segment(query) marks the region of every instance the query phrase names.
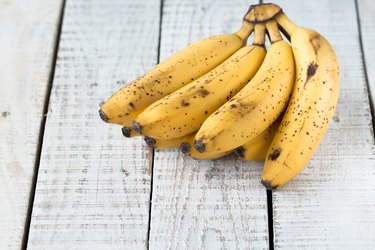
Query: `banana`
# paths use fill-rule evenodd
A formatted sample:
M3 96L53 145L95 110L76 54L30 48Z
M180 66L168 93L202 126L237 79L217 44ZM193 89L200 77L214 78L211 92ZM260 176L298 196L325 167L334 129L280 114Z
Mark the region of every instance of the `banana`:
M295 74L294 61L291 47L287 42L283 41L277 27L277 25L273 20L266 24L272 43L268 50L263 63L254 77L242 90L205 120L198 132L195 138L194 146L200 152L220 152L234 149L253 139L273 123L285 108L287 104L292 91Z
M237 32L233 34L225 34L213 36L194 43L178 52L165 60L156 66L143 76L135 80L114 93L101 107L99 114L102 120L109 123L114 123L126 126L130 126L137 115L145 108L152 103L173 92L210 71L229 57L235 52L246 44L247 39L253 29L253 24L244 20L241 29Z
M217 67L201 77L180 89L153 103L134 120L133 127L135 131L154 138L167 139L178 138L198 130L206 118L238 92L255 74L259 68L265 56L266 52L264 47L265 27L263 24L255 25L254 45L244 47L239 50Z
M146 136L144 138L146 144L152 148L164 149L171 148L179 148L181 144L181 143L186 142L192 140L193 137L194 139L195 133L193 133L179 138L169 139L157 139Z
M254 161L264 161L266 157L268 149L277 130L281 120L280 116L272 125L262 132L257 136L256 137L245 144L239 147L235 150L235 154L241 158L245 160Z
M340 82L338 61L332 48L328 41L321 35L315 31L298 27L289 20L284 14L280 14L276 19L277 21L290 37L296 64L296 79L294 89L288 106L279 128L269 148L262 175L262 182L265 187L269 189L274 189L283 185L299 173L306 165L321 141L335 110L339 95Z
M197 159L204 160L217 159L225 156L231 153L233 151L223 152L208 152L200 153L193 147L195 133L186 141L181 143L180 148L183 154L194 158Z

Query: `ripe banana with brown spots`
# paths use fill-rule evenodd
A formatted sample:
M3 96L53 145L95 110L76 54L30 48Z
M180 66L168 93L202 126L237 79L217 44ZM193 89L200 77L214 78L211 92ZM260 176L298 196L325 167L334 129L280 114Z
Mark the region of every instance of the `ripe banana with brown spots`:
M235 150L235 154L241 158L245 160L252 161L264 161L266 157L268 149L272 141L277 130L281 120L279 116L279 118L265 130L262 132L257 136L256 137L245 144L239 147Z
M244 21L242 27L239 31L233 34L225 34L213 36L194 43L178 52L165 60L156 66L143 76L135 80L114 93L101 107L99 111L100 117L106 122L119 124L125 126L130 126L137 115L145 108L154 102L167 95L177 90L205 74L221 63L246 44L247 39L253 29L253 25L245 20Z
M248 82L256 73L262 63L266 53L264 46L265 32L265 26L261 24L255 26L255 35L253 45L244 47L239 50L217 67L198 79L152 104L136 118L133 127L135 131L150 137L162 139L169 139L181 137L198 130L206 118L244 87Z
M298 27L289 20L284 14L280 14L276 20L287 33L290 37L296 64L296 79L291 99L281 123L269 149L262 176L262 182L267 189L274 189L283 185L299 173L306 165L321 141L335 110L338 101L340 84L339 73L339 65L333 49L327 40L321 35L315 31Z
M228 102L223 105L209 117L205 121L197 133L194 145L199 152L219 152L231 150L243 145L257 136L274 122L283 111L287 105L293 86L295 75L294 61L292 50L289 44L282 39L275 22L268 22L267 27L272 43L268 50L264 61L259 70L251 81L237 94Z

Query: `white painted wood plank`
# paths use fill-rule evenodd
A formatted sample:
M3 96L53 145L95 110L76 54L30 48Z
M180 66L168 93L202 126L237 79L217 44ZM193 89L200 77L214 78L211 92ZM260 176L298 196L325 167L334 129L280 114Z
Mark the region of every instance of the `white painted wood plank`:
M358 0L358 6L360 22L362 43L363 47L366 66L367 74L367 78L370 90L372 102L374 101L375 97L375 18L373 14L375 11L375 2L371 0ZM375 116L375 112L371 115ZM374 107L375 103L373 103L373 104Z
M177 150L155 151L153 182L150 240L150 249L268 249L268 227L266 190L260 185L261 164L243 162L232 157L214 161L200 161L182 156ZM165 58L190 43L210 35L233 32L240 27L242 18L249 6L248 1L215 1L209 0L179 1L165 0L164 5L164 10L162 26L161 53L161 59Z
M337 2L320 0L314 1L286 1L275 1L282 6L286 14L299 25L312 28L323 34L332 44L338 57L341 67L341 95L335 116L323 141L307 168L294 180L279 190L273 192L274 234L275 249L374 249L375 243L375 169L374 142L369 105L365 80L356 16L355 2L350 0Z
M124 83L116 83L117 79L129 82L156 64L159 30L159 0L136 1L130 0L103 1L99 0L67 0L56 69L47 120L29 239L28 249L145 249L147 244L149 202L150 191L149 152L142 139L127 140L122 136L120 127L103 123L98 116L99 103L106 99L115 90L121 87Z
M28 210L30 194L32 187L41 122L43 118L43 110L52 64L62 5L62 1L36 0L28 1L16 0L12 1L0 0L0 131L0 249L21 249L22 242Z

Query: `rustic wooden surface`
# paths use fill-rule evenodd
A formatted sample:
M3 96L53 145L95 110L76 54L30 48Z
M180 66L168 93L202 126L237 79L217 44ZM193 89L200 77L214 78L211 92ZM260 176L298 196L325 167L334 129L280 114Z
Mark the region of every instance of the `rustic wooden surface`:
M145 72L158 62L189 43L210 35L236 31L250 3L244 0L225 1L201 0L184 1L170 0L115 0L111 1L85 0L47 1L40 0L26 1L0 0L0 141L0 249L20 249L26 246L30 249L323 249L372 249L375 244L375 146L369 94L375 94L375 46L374 3L370 0L346 0L339 3L327 0L303 2L282 0L276 1L290 18L300 25L315 29L327 37L334 47L341 66L341 94L338 108L325 138L308 166L297 178L281 189L268 194L259 182L262 164L243 162L232 157L211 161L191 160L175 150L152 151L146 147L141 138L128 140L122 137L119 126L104 124L97 116L99 106L114 90ZM46 123L44 128L43 109L44 103L49 104ZM65 6L61 34L59 29L62 6ZM54 51L58 44L58 54L55 62ZM53 81L49 90L49 80Z
M261 171L260 164L244 162L233 157L211 161L201 161L185 157L177 150L161 150L155 152L153 178L153 184L150 232L150 249L234 249L239 248L268 249L268 235L267 198L266 191L259 182ZM240 26L244 10L248 9L248 4L241 0L229 1L224 0L216 1L184 1L164 0L160 52L161 59L168 57L177 50L184 47L189 43L214 34L231 33L237 30Z
M38 144L43 117L45 99L53 66L53 59L62 5L62 1L36 0L28 1L16 0L14 1L0 1L0 133L0 249L17 249L21 248L26 225L28 221L28 213L30 198L30 194L33 189L33 178L36 170L35 166L38 158Z
M375 182L374 141L372 124L359 37L355 1L340 1L340 4L321 0L306 2L285 0L276 2L282 6L286 14L299 25L315 29L324 35L332 44L339 59L341 72L341 92L337 110L324 139L313 158L303 172L293 181L279 190L273 193L274 234L274 243L275 249L373 249L375 244Z
M28 244L28 249L124 249L143 249L147 244L150 185L149 159L151 156L142 139L127 140L123 137L119 126L109 126L98 119L99 104L115 90L123 84L117 80L129 81L156 64L159 32L159 10L160 1L156 0L140 1L94 1L76 0L66 2L62 31L43 144Z
M371 102L374 103L375 95L375 16L372 14L375 13L375 3L371 0L357 0L358 12L359 12L358 19L360 25L362 46L363 50L363 53L367 79L369 86L369 90L371 98ZM375 113L373 109L373 118L375 115Z

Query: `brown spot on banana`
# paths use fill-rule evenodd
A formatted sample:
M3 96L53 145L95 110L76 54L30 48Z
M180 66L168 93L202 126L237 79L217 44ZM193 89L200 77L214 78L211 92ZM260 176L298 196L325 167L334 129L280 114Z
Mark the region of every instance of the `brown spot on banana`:
M307 73L307 77L312 78L310 77L314 76L318 67L319 66L315 63L313 62L312 61L308 67Z
M237 117L243 118L241 117L243 117L249 113L256 108L257 105L258 104L253 102L249 103L244 103L240 101L238 103L239 106L236 113ZM232 105L233 105L232 103L231 107L232 109Z
M197 91L198 95L201 95L199 96L204 97L208 95L209 93L209 91L203 88L202 88Z
M316 34L316 35L310 38L310 43L312 44L314 51L315 55L317 55L317 53L320 48L320 35Z
M135 110L135 106L134 105L131 101L129 104L129 105L131 108Z
M182 100L180 105L182 106L180 107L186 107L190 105L189 103L184 100Z
M268 159L274 161L279 157L282 151L282 150L281 148L277 148L273 150L271 154L269 154Z
M311 78L315 75L318 67L318 64L314 63L316 62L311 62L308 67L307 72L307 76L304 86L305 89L306 85Z

